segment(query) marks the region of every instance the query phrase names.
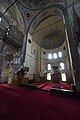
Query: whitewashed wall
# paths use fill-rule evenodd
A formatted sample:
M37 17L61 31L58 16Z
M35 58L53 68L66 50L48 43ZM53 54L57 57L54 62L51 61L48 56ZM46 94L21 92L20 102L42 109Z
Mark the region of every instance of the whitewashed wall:
M52 65L53 66L59 66L61 61L62 62L65 64L65 68L64 72L67 73L68 76L70 76L71 72L70 68L70 64L69 59L67 45L65 41L62 46L58 48L52 50L48 50L41 48L41 52L40 51L40 47L33 41L32 41L32 37L29 33L28 35L28 39L29 39L31 40L31 44L27 41L26 55L25 60L25 66L30 68L29 69L28 75L29 79L33 79L33 74L37 74L39 73L43 74L44 70L47 69L47 65L48 63ZM60 50L62 53L62 58L54 59L50 60L48 59L48 55L49 53L53 54L54 53L58 53ZM41 57L40 54L40 52L41 53ZM65 46L65 51L64 49ZM46 54L43 53L45 52Z
M65 64L65 68L64 72L68 74L69 76L70 72L70 65L68 53L66 42L64 42L64 43L61 47L51 50L41 49L41 72L43 73L44 69L47 69L47 64L51 64L53 66L59 66L61 61L62 62ZM51 53L51 54L56 53L58 54L59 51L63 52L62 53L62 58L54 59L49 60L48 58L48 54ZM47 54L42 53L44 52ZM40 66L38 67L39 69L40 67ZM65 51L64 49L65 46ZM39 65L40 65L40 64L39 63Z
M38 48L37 44L32 41L32 36L29 34L28 35L28 39L30 39L31 41L31 45L28 41L27 39L27 43L26 53L25 62L25 66L30 68L29 69L28 75L29 79L33 79L33 74L37 74L38 70L38 55L39 51L38 53L39 49L39 46Z

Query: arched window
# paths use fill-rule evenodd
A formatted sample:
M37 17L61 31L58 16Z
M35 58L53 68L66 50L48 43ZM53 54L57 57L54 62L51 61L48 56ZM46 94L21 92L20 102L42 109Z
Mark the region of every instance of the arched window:
M62 56L62 52L60 52L62 51L58 52L58 57L61 58Z
M51 80L51 73L47 73L47 80Z
M47 66L47 70L51 70L51 64L48 64Z
M64 62L63 64L61 61L60 66L63 71L65 68Z
M54 53L53 56L54 59L57 59L57 53Z
M66 74L64 73L61 74L62 81L66 81Z
M48 55L48 59L52 59L52 54L50 52Z

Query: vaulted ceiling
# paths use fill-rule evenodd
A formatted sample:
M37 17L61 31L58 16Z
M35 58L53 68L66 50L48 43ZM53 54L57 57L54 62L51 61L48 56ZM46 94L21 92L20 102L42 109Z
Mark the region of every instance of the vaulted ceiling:
M48 2L54 2L63 3L67 5L67 7L69 7L74 4L80 1L78 0L18 0L18 2L24 6L24 7L29 9L32 10L37 10L44 7Z
M51 9L47 9L42 12L35 18L30 27L29 32L32 36L33 37L33 41L34 41L40 46L47 49L51 49L61 46L65 40L66 39L65 36L64 23L63 14L61 10L57 8L49 8ZM17 4L21 7L23 7L23 11L26 11L27 14L27 11L34 11L34 13L38 10L43 8L44 6L48 4L48 2L55 2L56 0L42 0L43 1L39 0L17 0ZM5 15L6 19L15 26L21 31L23 32L24 30L23 23L20 12L16 6L15 7L15 3L10 9L9 8ZM6 10L11 4L14 1L12 0L3 0L5 1L0 0L0 12L3 14ZM57 1L57 2L61 2L61 3L66 5L68 9L72 4L73 6L73 0L57 0ZM80 6L78 7L77 7L76 11L79 16L80 16ZM79 0L74 0L75 5Z
M52 8L45 10L40 14L39 15L32 23L30 27L29 32L32 36L33 37L33 41L34 41L40 46L43 48L47 49L51 49L59 47L63 44L66 38L65 37L64 23L63 18L63 14L61 10L57 8Z
M5 18L5 22L7 22L8 24L12 24L13 26L16 26L16 27L19 31L23 31L24 28L23 28L23 25L21 23L22 22L21 14L18 8L15 4L14 5L12 5L13 2L12 2L12 0L4 0L2 1L2 0L0 0L0 16L3 16L2 19L3 20L2 22L4 21L3 19ZM9 6L11 6L10 9ZM12 6L11 6L12 5ZM8 8L9 8L9 9ZM7 9L8 9L8 10ZM7 11L6 10L7 10ZM4 23L3 24L4 24ZM6 27L6 26L5 27Z
M34 41L41 47L47 49L52 49L62 46L65 40L66 40L65 29L64 20L63 13L61 9L57 8L53 7L55 8L49 8L44 10L35 18L30 27L29 32L32 36L33 37L33 41ZM73 0L70 1L68 0L66 4L68 7L72 5L73 4ZM78 8L77 10L76 8L76 12L79 13L80 13ZM75 3L78 1L74 0L74 4Z

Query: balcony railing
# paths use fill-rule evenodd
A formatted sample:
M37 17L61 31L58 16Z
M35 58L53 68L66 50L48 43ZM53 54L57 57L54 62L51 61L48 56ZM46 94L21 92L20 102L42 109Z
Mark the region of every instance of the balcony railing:
M23 39L24 35L23 36L22 32L18 31L15 27L11 26L9 32L8 30L8 35L7 36L12 39L12 40L21 44L23 43Z
M4 42L7 42L10 44L12 42L14 44L15 43L16 44L16 43L19 44L21 47L23 43L23 38L24 36L22 32L18 31L16 28L16 27L10 26L9 28L4 28L2 25L0 25L0 40L3 40ZM9 42L8 41L9 41Z

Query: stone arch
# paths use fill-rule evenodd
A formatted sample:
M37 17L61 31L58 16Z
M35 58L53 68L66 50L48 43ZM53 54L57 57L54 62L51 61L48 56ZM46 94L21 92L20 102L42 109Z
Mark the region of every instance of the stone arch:
M39 14L44 10L51 8L55 8L56 7L62 10L63 14L66 15L67 14L67 10L65 6L59 3L55 3L53 4L48 6L42 9L35 15L34 16L31 20L28 26L28 31L30 27L30 26L34 20L35 19L36 19Z
M42 9L36 14L35 14L29 23L27 28L26 35L26 41L24 41L24 45L22 50L23 54L23 64L25 60L25 54L26 50L27 40L29 29L32 23L38 16L41 12L47 9L51 8L55 8L55 7L60 9L60 11L61 9L64 15L65 19L66 17L65 16L67 16L67 11L66 7L62 4L58 3L54 3Z

